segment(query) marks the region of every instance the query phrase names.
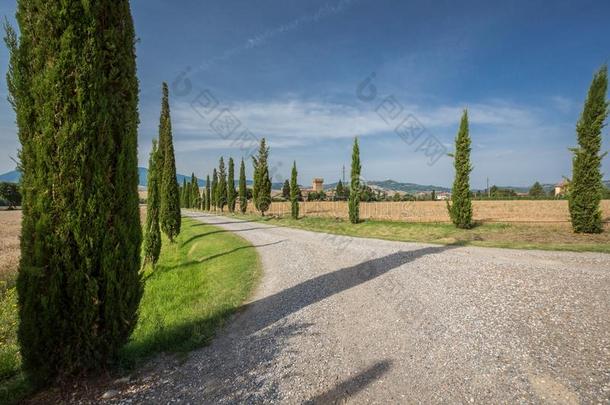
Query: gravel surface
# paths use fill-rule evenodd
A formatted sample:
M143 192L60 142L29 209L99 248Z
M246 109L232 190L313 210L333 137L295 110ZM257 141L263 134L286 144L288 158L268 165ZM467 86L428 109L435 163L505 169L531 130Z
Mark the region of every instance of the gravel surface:
M162 356L149 364L127 383L119 385L106 402L137 403L381 403L610 403L610 254L553 252L428 245L346 237L278 227L198 213L191 216L235 232L257 245L265 270L260 284L244 309L235 315L210 346L191 353L185 361Z

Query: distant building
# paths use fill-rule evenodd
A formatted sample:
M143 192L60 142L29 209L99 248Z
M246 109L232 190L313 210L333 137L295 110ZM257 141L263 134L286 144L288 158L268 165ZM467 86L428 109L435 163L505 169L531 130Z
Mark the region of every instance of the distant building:
M451 193L447 192L438 192L435 197L437 201L438 200L449 200L451 197Z
M323 183L323 178L314 178L312 184L312 191L316 192L320 192L324 190Z
M566 180L562 180L562 181L555 185L554 191L554 195L557 196L565 195L567 191L568 184L569 184Z

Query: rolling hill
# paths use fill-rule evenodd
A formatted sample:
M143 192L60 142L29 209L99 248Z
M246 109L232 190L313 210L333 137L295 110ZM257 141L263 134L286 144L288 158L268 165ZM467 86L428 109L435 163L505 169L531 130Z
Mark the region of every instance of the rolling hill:
M437 192L449 192L451 188L435 185L423 185L415 183L404 183L389 179L381 181L368 181L367 184L373 188L382 190L388 192L394 192L398 191L412 194L419 192L430 192L434 190ZM0 182L11 182L15 183L19 181L21 174L18 170L13 170L0 175ZM139 186L145 188L147 184L147 179L148 169L143 167L138 167L139 179ZM508 189L512 189L518 192L527 192L531 186L498 186L499 188ZM191 177L187 175L177 174L177 181L181 186L184 178L188 183ZM543 188L547 191L554 189L554 184L542 184ZM272 189L277 190L282 189L282 183L272 183ZM331 189L336 187L337 183L324 184L324 189ZM200 187L205 187L205 179L198 179L198 183ZM610 189L610 180L604 180L603 182L606 187ZM252 180L247 180L248 186L252 185Z

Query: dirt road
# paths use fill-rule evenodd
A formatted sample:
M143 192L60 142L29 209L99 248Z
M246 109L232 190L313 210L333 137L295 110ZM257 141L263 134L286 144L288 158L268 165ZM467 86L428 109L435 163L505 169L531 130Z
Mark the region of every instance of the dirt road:
M427 245L345 237L276 227L201 214L191 214L198 219L237 233L258 246L265 274L247 306L237 314L211 345L193 353L182 363L161 359L139 376L131 391L113 400L164 403L258 403L262 402L307 403L607 403L610 399L610 255L590 253L546 252Z

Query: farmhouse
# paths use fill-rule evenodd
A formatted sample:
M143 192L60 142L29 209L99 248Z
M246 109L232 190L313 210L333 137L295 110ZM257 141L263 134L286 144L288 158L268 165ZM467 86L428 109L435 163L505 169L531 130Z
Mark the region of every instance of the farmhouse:
M554 191L554 195L557 196L565 195L569 183L565 180L562 180L562 181L555 185Z

